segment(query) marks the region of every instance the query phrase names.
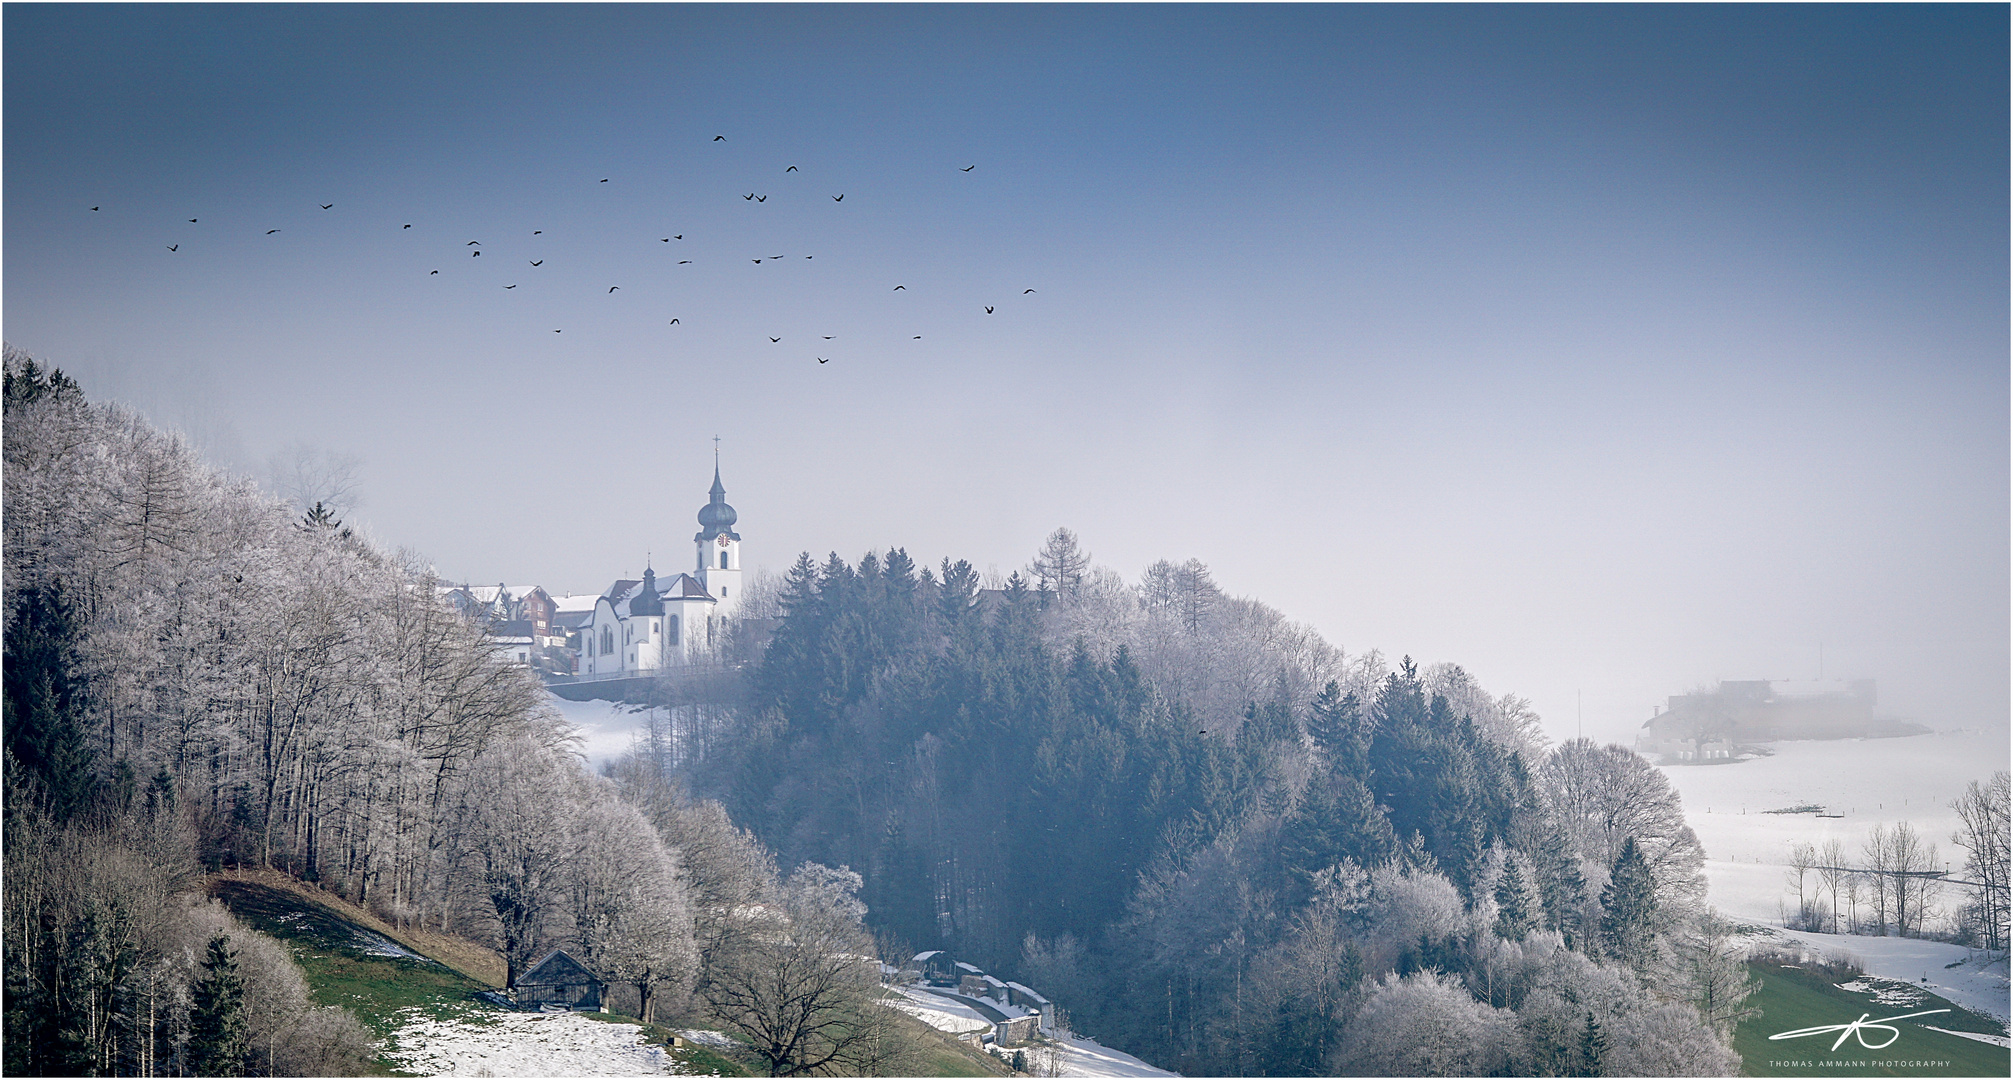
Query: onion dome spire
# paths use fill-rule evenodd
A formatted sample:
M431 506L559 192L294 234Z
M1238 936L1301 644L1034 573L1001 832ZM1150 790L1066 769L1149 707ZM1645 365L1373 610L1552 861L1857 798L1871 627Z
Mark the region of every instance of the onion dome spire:
M737 519L737 512L725 500L725 489L720 477L718 439L716 435L716 452L715 473L709 493L710 501L698 511L697 519L702 528L695 541L709 541L723 534L734 541L741 538L731 530Z

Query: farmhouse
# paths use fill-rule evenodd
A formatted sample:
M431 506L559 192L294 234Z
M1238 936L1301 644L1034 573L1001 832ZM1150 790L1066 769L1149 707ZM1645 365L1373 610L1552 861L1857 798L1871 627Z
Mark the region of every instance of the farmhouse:
M519 1006L530 1008L556 1007L580 1011L607 1012L605 1001L606 982L563 950L554 950L518 978L514 991Z

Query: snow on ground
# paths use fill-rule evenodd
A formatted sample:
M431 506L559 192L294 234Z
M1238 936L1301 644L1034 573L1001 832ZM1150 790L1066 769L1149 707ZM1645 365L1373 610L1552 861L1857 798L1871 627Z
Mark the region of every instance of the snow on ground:
M1855 866L1872 826L1906 820L1938 849L1938 863L1961 872L1966 852L1950 841L1960 822L1949 805L1973 779L1983 781L2008 764L2008 729L1941 732L1904 738L1782 742L1766 745L1773 754L1732 763L1660 767L1683 799L1685 816L1705 848L1709 901L1728 917L1775 928L1775 934L1823 952L1856 956L1870 975L1919 985L1962 1005L2005 1021L2010 1017L2007 963L1983 966L1962 946L1909 938L1804 933L1780 929L1784 910L1795 907L1794 887L1786 878L1788 848L1797 841L1820 845L1833 837L1844 841ZM1830 818L1806 814L1769 814L1762 811L1810 804L1823 806ZM1947 886L1942 902L1948 906L1962 901L1957 886Z
M637 711L635 706L602 700L570 701L547 692L547 702L560 712L577 731L581 739L580 749L592 767L598 770L603 763L626 753L645 724L646 713Z
M1066 1054L1059 1074L1068 1077L1165 1077L1180 1075L1151 1066L1136 1058L1087 1039L1076 1037L1062 1039Z
M392 1036L395 1048L385 1055L404 1071L422 1075L525 1077L674 1075L681 1069L662 1047L643 1045L641 1028L632 1024L606 1023L573 1013L495 1013L493 1022L435 1019L416 1014Z
M933 1027L953 1034L992 1029L993 1023L964 1003L905 986L893 987L907 1000L900 1002L890 1002L891 1006L906 1012Z
M1847 954L1858 959L1869 976L1906 982L1930 991L1967 1008L2007 1022L2011 1013L2007 967L2003 960L1986 966L1974 961L1982 955L1958 945L1912 938L1819 934L1775 928L1774 934L1832 956Z
M1872 826L1906 820L1927 840L1938 844L1938 860L1960 871L1965 853L1949 841L1959 822L1950 805L1972 779L1983 781L2008 764L2008 730L1941 732L1902 738L1767 743L1773 755L1723 764L1664 766L1660 768L1682 797L1686 818L1705 848L1710 901L1727 916L1777 926L1784 896L1793 908L1794 894L1783 878L1789 846L1802 840L1818 845L1835 836L1856 856ZM1799 814L1769 814L1762 811L1817 804L1839 818Z

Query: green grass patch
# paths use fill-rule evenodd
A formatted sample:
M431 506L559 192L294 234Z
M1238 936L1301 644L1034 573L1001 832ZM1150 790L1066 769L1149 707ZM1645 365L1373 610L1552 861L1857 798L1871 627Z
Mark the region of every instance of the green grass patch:
M1927 1027L2005 1035L2003 1025L1909 984L1861 977L1865 992L1846 991L1835 984L1849 981L1839 973L1763 959L1748 964L1763 986L1746 1004L1761 1011L1738 1026L1733 1045L1742 1058L1744 1076L2008 1076L2013 1070L2013 1055L2005 1048L1933 1030ZM1866 1015L1872 1020L1935 1009L1949 1012L1893 1022L1900 1035L1882 1049L1868 1049L1851 1035L1834 1051L1839 1031L1772 1042L1770 1035L1804 1028L1848 1024ZM1888 1040L1887 1031L1863 1028L1864 1042L1877 1045Z
M212 891L242 923L285 944L306 978L315 1004L349 1008L373 1035L383 1041L410 1019L413 1010L432 1018L478 1024L495 1023L501 1009L475 995L490 988L432 960L374 954L388 944L388 938L295 894L247 881L225 880L214 882ZM390 1060L377 1058L373 1075L402 1075Z

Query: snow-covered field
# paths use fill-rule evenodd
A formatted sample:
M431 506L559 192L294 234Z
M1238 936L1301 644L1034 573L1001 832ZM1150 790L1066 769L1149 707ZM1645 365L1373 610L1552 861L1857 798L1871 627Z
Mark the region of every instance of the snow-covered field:
M1779 922L1779 905L1786 893L1783 872L1791 843L1841 838L1855 857L1872 826L1905 820L1939 849L1938 860L1961 870L1965 853L1949 841L1959 822L1949 804L1971 780L1988 780L1992 772L2007 767L2009 739L2007 730L1938 733L1891 739L1783 742L1768 745L1773 755L1725 764L1661 767L1682 798L1687 819L1705 847L1711 902L1729 916L1760 923ZM1801 814L1770 814L1763 811L1807 804L1821 805L1838 818Z
M1149 1065L1138 1059L1087 1039L1071 1037L1063 1040L1065 1053L1060 1075L1068 1077L1165 1077L1179 1075Z
M632 1024L606 1023L578 1014L497 1012L480 1023L469 1020L440 1020L417 1015L392 1036L396 1047L386 1055L404 1070L421 1075L522 1077L675 1075L683 1071L662 1047L643 1045L641 1028Z
M1785 879L1787 853L1792 843L1842 839L1856 864L1865 838L1875 825L1906 821L1938 848L1938 862L1961 872L1966 853L1950 841L1959 821L1949 805L1973 779L1983 781L2008 765L2008 730L1943 732L1893 739L1782 742L1768 745L1773 755L1725 764L1661 767L1683 799L1686 818L1705 846L1709 899L1725 916L1774 928L1778 934L1828 953L1858 956L1869 974L1919 984L1963 1005L2005 1020L2010 1016L2007 965L1948 967L1971 956L1963 947L1914 939L1802 933L1780 930L1782 909L1795 906L1794 889ZM1827 816L1762 812L1808 804L1823 805ZM1948 906L1961 901L1953 885L1941 901Z
M1132 1056L1080 1037L1071 1036L1060 1040L1061 1060L1055 1065L1053 1075L1069 1077L1162 1077L1179 1075L1149 1065ZM961 1002L914 988L896 986L907 1001L893 1004L936 1028L953 1034L992 1028L993 1024L972 1007Z
M645 714L636 711L634 706L599 700L579 702L567 700L548 693L546 700L574 726L581 740L579 748L593 768L598 770L603 763L627 752L645 723Z

